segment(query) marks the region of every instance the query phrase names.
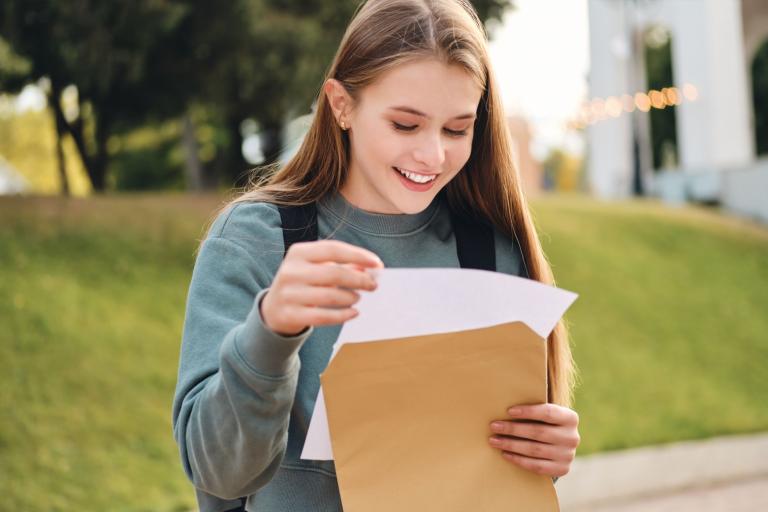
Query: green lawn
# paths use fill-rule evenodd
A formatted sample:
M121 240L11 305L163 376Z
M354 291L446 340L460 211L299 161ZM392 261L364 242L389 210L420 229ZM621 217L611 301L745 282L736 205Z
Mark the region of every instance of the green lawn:
M0 357L6 370L0 379L0 483L0 510L41 510L180 511L194 508L194 496L182 471L171 434L170 415L185 297L197 241L219 198L170 195L141 195L66 201L53 199L0 199ZM768 409L765 405L768 373L768 230L696 209L667 210L651 203L598 204L575 196L539 199L533 205L544 243L560 285L581 294L568 316L581 377L576 406L582 418L582 453L729 433L768 430Z

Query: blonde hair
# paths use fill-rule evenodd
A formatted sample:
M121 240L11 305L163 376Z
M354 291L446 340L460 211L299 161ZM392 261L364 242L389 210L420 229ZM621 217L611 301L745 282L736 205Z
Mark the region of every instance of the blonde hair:
M461 66L484 89L478 109L471 155L463 170L446 186L445 195L452 210L483 218L519 244L528 277L543 283L555 285L551 268L544 254L514 166L504 112L488 54L486 37L482 22L467 0L370 0L361 6L348 27L326 77L339 80L354 101L359 98L358 93L384 73L398 65L420 59L437 59L447 64ZM281 205L299 205L314 202L343 187L348 166L349 142L346 132L339 129L323 90L318 94L316 112L305 138L294 157L282 167L277 164L263 167L254 174L244 192L225 205L223 210L239 202L263 201ZM547 345L548 401L566 406L572 404L575 370L566 327L561 319L548 337Z

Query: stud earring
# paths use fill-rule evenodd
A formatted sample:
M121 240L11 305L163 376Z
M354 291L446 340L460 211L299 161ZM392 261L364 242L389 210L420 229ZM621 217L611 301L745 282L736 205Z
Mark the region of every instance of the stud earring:
M346 131L347 128L345 122L343 121L340 122L341 128L344 131Z

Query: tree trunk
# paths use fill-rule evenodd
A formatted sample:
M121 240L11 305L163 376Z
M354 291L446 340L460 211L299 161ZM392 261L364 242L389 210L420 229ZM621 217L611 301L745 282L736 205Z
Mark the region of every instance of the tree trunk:
M185 159L185 173L187 189L198 192L204 189L204 182L203 169L198 154L198 147L195 135L195 128L191 117L188 112L183 117L182 145L184 149Z
M106 175L109 157L107 149L107 142L108 136L111 126L111 119L105 115L99 116L98 111L94 109L96 113L94 121L94 127L96 147L96 153L92 161L92 172L91 177L95 190L103 193L106 189ZM102 112L107 109L100 109Z
M81 160L91 183L92 187L95 191L99 191L103 190L103 185L98 178L98 173L94 168L94 164L93 160L89 154L86 145L83 130L83 124L82 117L78 117L75 121L71 123L66 120L61 112L61 116L64 121L63 126L72 137ZM60 111L60 104L56 106Z
M70 189L68 181L66 163L63 147L63 138L66 133L65 123L66 123L61 106L61 91L57 88L52 86L48 99L53 114L56 133L56 139L55 148L57 160L57 165L60 178L61 190L61 194L66 197L70 195Z

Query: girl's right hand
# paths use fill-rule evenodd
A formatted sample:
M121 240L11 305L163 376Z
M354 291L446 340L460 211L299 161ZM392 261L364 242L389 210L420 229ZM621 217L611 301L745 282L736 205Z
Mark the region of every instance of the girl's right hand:
M370 268L383 268L383 262L373 252L344 242L333 240L294 243L286 253L269 290L262 299L260 309L262 318L267 327L276 333L285 336L295 336L310 326L338 324L354 318L359 312L352 307L361 297L355 290L374 291L377 285L373 277L364 270Z

